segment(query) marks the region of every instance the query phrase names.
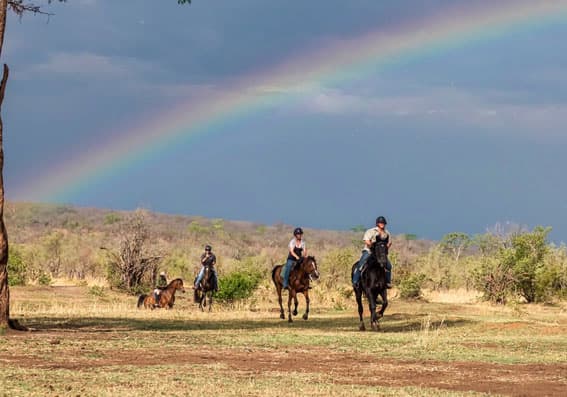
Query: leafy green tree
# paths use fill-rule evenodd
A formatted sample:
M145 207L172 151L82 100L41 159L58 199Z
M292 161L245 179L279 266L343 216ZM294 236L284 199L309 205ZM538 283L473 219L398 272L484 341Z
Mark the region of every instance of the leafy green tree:
M530 232L518 232L509 236L506 241L502 241L496 254L492 256L484 255L481 267L475 272L476 286L484 293L486 299L499 303L506 303L508 296L519 295L529 303L534 302L538 299L538 274L541 280L553 284L554 275L545 272L545 260L549 250L547 238L551 229L538 226ZM494 240L485 240L493 244Z
M351 231L361 233L366 231L366 229L364 225L357 225L350 228Z
M10 253L7 267L8 267L9 278L8 282L10 286L21 285L25 285L27 280L27 266L20 251L12 246L10 249Z
M511 242L512 246L504 257L505 264L512 268L514 276L516 279L516 287L520 295L525 298L527 302L534 302L536 299L536 274L544 265L544 257L548 251L547 238L551 228L545 228L538 225L532 232L519 234L512 237Z
M471 244L471 238L465 233L458 232L454 232L445 235L442 239L440 245L444 252L451 255L455 263L458 263L460 258L463 253Z

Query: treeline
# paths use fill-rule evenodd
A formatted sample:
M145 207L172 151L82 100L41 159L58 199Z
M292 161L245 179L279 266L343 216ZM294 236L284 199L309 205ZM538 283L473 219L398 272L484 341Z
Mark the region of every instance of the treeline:
M171 277L180 277L191 282L199 268L198 259L205 244L212 244L218 259L222 300L244 299L263 281L268 282L271 268L285 260L292 225L265 225L241 222L157 214L142 210L134 212L119 212L50 205L10 204L7 219L11 239L9 269L9 281L11 285L31 283L50 284L54 278L76 279L104 279L110 287L136 293L151 288L159 271L165 271ZM518 229L507 231L497 230L473 237L463 233L450 233L439 242L422 241L410 234L396 236L390 258L394 265L394 283L404 298L420 297L422 289L465 289L481 291L485 299L499 304L518 299L527 302L546 302L567 298L567 248L548 243L549 228L537 227L532 230ZM305 230L310 252L317 257L322 276L318 287L350 294L350 269L360 255L361 241L360 227L349 231Z

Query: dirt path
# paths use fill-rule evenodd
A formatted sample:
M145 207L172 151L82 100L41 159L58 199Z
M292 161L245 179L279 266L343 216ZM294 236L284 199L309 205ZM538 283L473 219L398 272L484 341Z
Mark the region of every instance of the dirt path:
M65 350L67 359L58 360L59 354L49 360L22 354L12 355L0 354L0 364L24 367L61 368L82 371L90 371L93 367L123 365L151 366L174 357L176 364L221 364L227 367L228 372L244 374L266 374L270 372L294 372L319 374L329 378L329 382L341 384L357 384L394 387L411 386L431 387L448 390L461 391L472 391L522 396L564 396L567 389L567 364L543 365L511 365L469 362L410 361L389 359L381 359L375 356L344 353L318 348L307 348L300 351L289 349L280 351L251 349L204 348L198 351L188 347L187 349L124 350L119 353L107 350L73 351Z

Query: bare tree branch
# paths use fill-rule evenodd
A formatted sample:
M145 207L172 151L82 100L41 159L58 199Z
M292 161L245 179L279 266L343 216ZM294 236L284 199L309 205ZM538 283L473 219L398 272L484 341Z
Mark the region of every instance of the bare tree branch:
M25 13L27 12L35 14L40 14L50 16L54 14L50 13L41 10L42 6L23 0L8 0L8 8L16 14L21 17ZM51 3L51 0L50 1L47 3ZM64 0L58 0L61 1L66 1Z

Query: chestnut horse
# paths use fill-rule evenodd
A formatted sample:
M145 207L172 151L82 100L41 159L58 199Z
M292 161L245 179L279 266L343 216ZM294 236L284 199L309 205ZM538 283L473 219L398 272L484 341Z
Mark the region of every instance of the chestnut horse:
M297 293L303 293L306 301L306 311L303 316L304 321L308 319L309 308L310 300L309 296L310 282L318 279L320 275L318 271L316 260L313 256L309 256L297 262L292 268L289 278L288 314L288 321L292 323L291 300L294 299L294 307L293 316L297 315L297 310L298 304ZM283 310L282 301L283 277L282 272L284 265L276 265L272 271L272 279L276 288L278 296L278 300L280 308L280 318L285 320L284 308Z
M161 292L159 296L159 307L168 309L172 309L175 299L175 291L180 290L184 293L185 291L182 279L178 278L169 283ZM154 309L156 302L155 303L154 293L147 294L149 295L144 294L140 295L138 299L137 307L139 308L143 305L145 308L149 308Z
M385 268L387 261L387 248L385 244L380 242L372 244L371 253L365 265L358 285L354 287L360 322L359 326L359 330L364 331L365 327L363 317L362 293L366 296L369 305L370 315L371 330L378 331L378 320L383 317L384 311L388 305ZM381 296L382 304L380 310L376 313L377 299L379 294ZM358 264L358 260L352 267L351 278Z

